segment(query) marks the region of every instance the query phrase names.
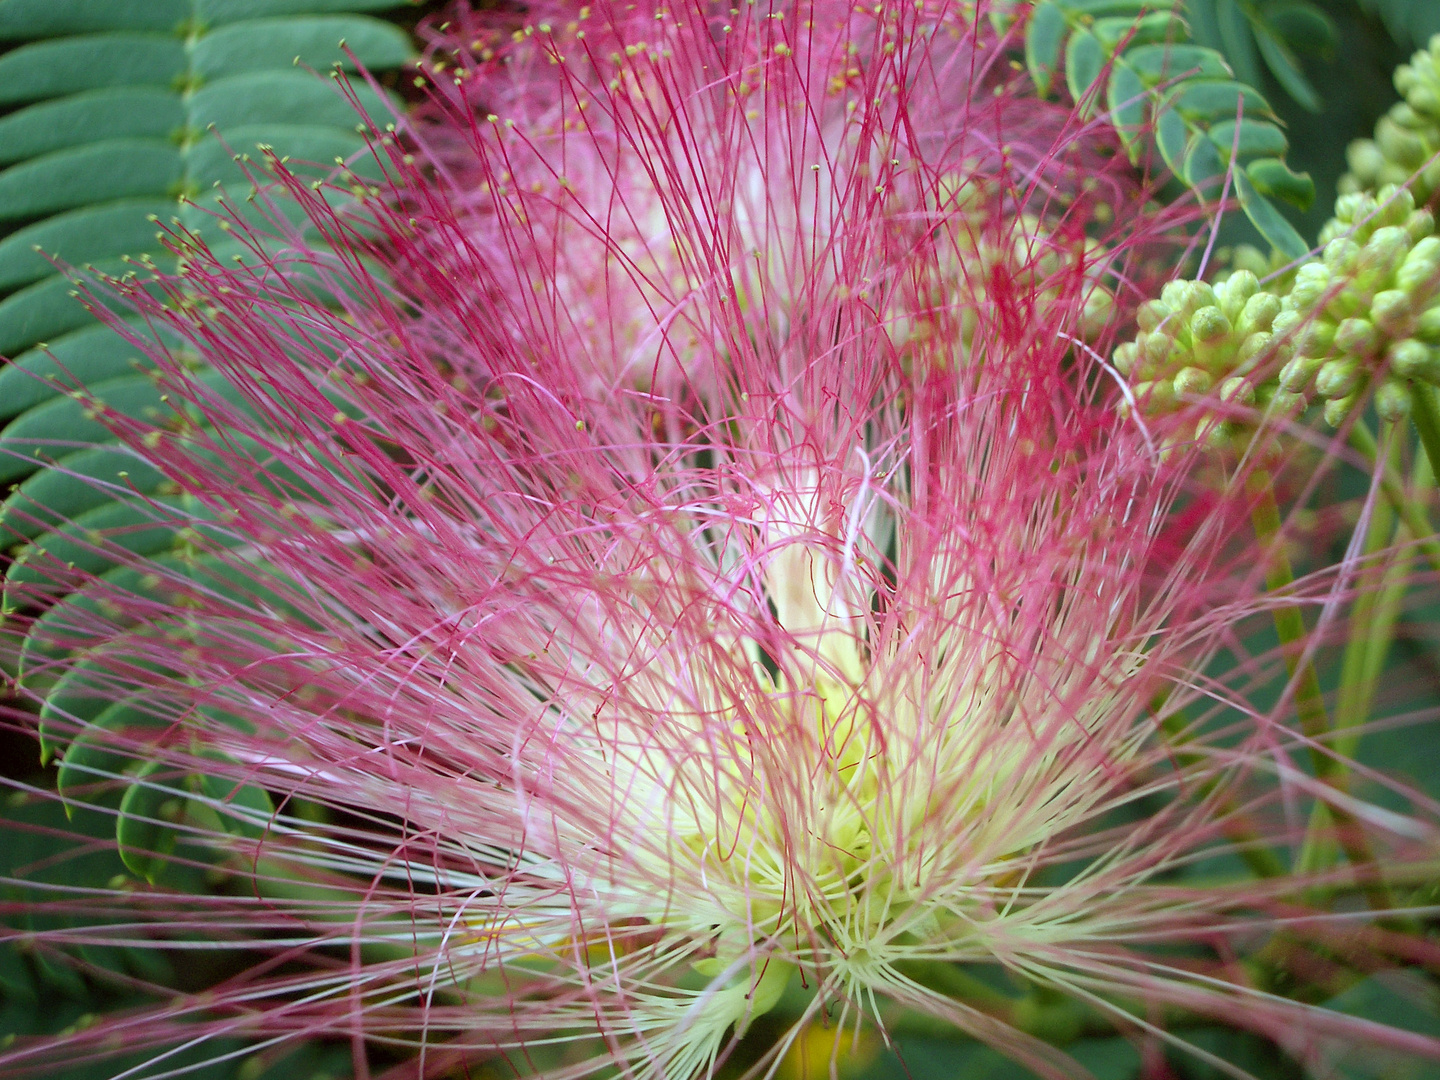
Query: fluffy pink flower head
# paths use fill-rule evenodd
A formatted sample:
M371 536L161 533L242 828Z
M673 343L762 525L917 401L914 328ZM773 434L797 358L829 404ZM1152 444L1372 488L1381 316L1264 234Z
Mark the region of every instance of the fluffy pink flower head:
M522 25L459 13L437 37L431 105L386 159L395 175L359 230L295 184L330 243L232 265L195 251L167 306L149 306L163 376L207 421L154 428L115 417L135 453L165 470L202 511L188 554L154 562L113 552L136 576L88 584L92 604L37 623L27 678L75 668L156 723L110 734L114 747L153 761L146 783L204 773L179 853L242 852L254 900L159 899L153 914L249 948L266 932L292 961L313 944L313 968L262 970L131 1031L137 1043L226 1034L341 1037L420 1050L419 1074L497 1053L525 1071L685 1079L715 1068L756 1017L791 999L803 1021L830 1007L843 1025L885 1017L886 1001L948 1020L1055 1078L1082 1075L1058 1049L944 992L936 965L994 962L1143 1026L1110 1002L1124 992L1294 1033L1310 1021L1304 1008L1242 991L1141 946L1222 933L1237 896L1158 883L1157 876L1216 842L1224 817L1216 791L1252 757L1244 738L1178 756L1153 710L1183 707L1256 582L1222 563L1240 506L1192 497L1176 511L1191 458L1121 408L1107 369L1087 345L1156 225L1142 216L1094 242L1095 207L1135 196L1105 141L1062 110L1016 97L1004 53L966 5L698 5L533 7ZM224 375L224 394L190 372L192 352ZM66 1045L103 1047L108 1021ZM1107 815L1150 798L1124 829ZM252 828L217 831L214 812Z

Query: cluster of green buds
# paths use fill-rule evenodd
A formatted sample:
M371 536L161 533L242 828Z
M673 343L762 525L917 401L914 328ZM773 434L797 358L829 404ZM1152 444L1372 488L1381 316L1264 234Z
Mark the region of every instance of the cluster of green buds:
M1116 369L1129 380L1139 406L1146 411L1164 411L1187 397L1206 395L1218 386L1220 399L1246 405L1270 406L1277 389L1273 379L1258 383L1249 377L1274 354L1274 324L1282 313L1282 299L1261 287L1259 279L1250 270L1237 270L1216 286L1200 281L1178 280L1166 285L1159 298L1142 305L1137 314L1139 332L1135 340L1116 347L1113 358ZM1286 408L1290 402L1281 399L1274 407Z
M1346 151L1350 171L1340 180L1340 191L1345 194L1363 191L1375 191L1388 184L1409 185L1421 203L1427 203L1440 188L1440 161L1434 160L1440 149L1440 33L1430 39L1428 48L1415 53L1410 63L1399 67L1394 76L1394 84L1404 100L1394 106L1377 124L1374 138L1353 141Z
M1239 268L1215 286L1195 281L1174 281L1136 314L1140 333L1114 351L1115 367L1128 378L1140 408L1157 412L1217 390L1220 400L1280 413L1300 410L1316 398L1323 400L1325 421L1337 427L1373 385L1376 413L1394 422L1410 414L1413 382L1440 383L1440 241L1431 212L1417 208L1409 189L1386 186L1377 196L1356 192L1337 199L1336 216L1322 231L1323 255L1263 287L1253 271ZM1214 437L1223 437L1237 428L1233 420L1211 428Z
M1408 417L1412 403L1411 381L1440 382L1440 249L1432 214L1416 207L1410 190L1387 185L1375 196L1363 192L1344 195L1337 200L1335 217L1322 231L1323 257L1297 269L1280 318L1294 320L1294 353L1278 374L1282 389L1297 394L1314 394L1325 400L1325 419L1337 427L1375 380L1374 406L1382 419L1395 421Z

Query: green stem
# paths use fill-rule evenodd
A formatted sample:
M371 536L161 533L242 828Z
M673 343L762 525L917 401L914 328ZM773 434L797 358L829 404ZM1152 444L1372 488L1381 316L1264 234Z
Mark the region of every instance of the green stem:
M1382 491L1394 511L1400 516L1418 547L1436 571L1440 573L1440 542L1436 538L1434 529L1429 523L1424 500L1413 497L1406 489L1397 472L1387 464L1381 476ZM1352 426L1350 439L1352 447L1374 466L1378 465L1378 448L1374 437L1362 422L1357 422ZM1417 480L1423 471L1421 462L1416 461L1415 472Z
M1290 603L1275 608L1273 618L1290 678L1295 682L1295 706L1302 733L1312 740L1311 759L1316 778L1340 793L1346 791L1348 778L1344 763L1323 748L1332 730L1314 666L1303 658L1307 632L1300 608ZM1258 540L1267 548L1266 587L1271 593L1282 593L1294 583L1293 571L1283 547L1280 511L1274 497L1274 480L1267 470L1258 469L1247 478L1246 491L1255 501L1252 507L1252 524ZM1338 841L1348 860L1357 871L1375 868L1374 859L1362 830L1352 816L1335 805L1328 805L1327 811L1334 819ZM1389 892L1377 876L1367 883L1366 892L1371 908L1382 910L1393 907Z
M1417 381L1412 384L1413 407L1412 418L1432 468L1436 468L1440 458L1440 408L1436 404L1432 388L1424 382Z
M1403 540L1405 525L1396 523L1389 503L1377 502L1368 523L1362 553L1363 564L1356 581L1356 598L1350 615L1347 642L1342 664L1336 711L1336 729L1343 731L1360 727L1367 718L1375 687L1370 673L1382 667L1390 646L1394 625L1380 618L1383 583L1394 562L1393 558L1384 566L1377 564L1377 558L1393 540ZM1381 439L1387 450L1377 462L1377 468L1390 469L1395 446L1393 425L1388 425ZM1351 732L1335 744L1338 751L1348 758L1359 738Z

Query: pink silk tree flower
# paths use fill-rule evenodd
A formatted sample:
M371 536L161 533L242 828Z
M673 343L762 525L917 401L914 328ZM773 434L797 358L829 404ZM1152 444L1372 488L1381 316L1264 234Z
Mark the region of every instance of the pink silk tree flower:
M207 993L0 1053L7 1069L155 1047L146 1075L169 1075L171 1047L238 1035L262 1046L307 1038L353 1039L357 1074L432 1075L494 1058L525 1074L691 1079L721 1069L759 1016L784 1015L786 1035L754 1059L763 1074L808 1022L884 1026L896 1009L945 1021L1056 1079L1085 1074L1055 1043L1080 1022L1163 1040L1166 1009L1254 1028L1314 1062L1334 1040L1373 1039L1434 1057L1440 1044L1277 997L1230 964L1229 941L1263 932L1294 880L1187 887L1174 871L1233 846L1246 821L1281 821L1274 762L1298 744L1283 712L1245 704L1254 666L1206 675L1240 621L1263 612L1263 551L1248 543L1243 482L1216 493L1198 486L1193 416L1146 419L1125 408L1104 356L1108 310L1134 308L1171 227L1159 212L1102 213L1145 198L1103 127L1022 94L1003 42L970 4L532 5L524 22L458 11L433 36L429 103L397 133L376 133L389 178L343 214L273 164L318 231L307 238L284 224L235 263L182 236L187 265L160 300L133 293L152 333L138 334L178 406L166 422L109 416L133 453L171 476L195 517L177 553L147 560L99 538L123 572L100 581L55 562L31 597L83 596L31 621L24 681L121 699L144 721L106 730L119 787L188 797L180 818L152 816L131 865L218 864L245 886L205 897L156 887L93 901L130 913L116 935L152 947L274 954ZM966 964L993 964L1065 1001L1027 1010L955 990ZM1389 833L1362 815L1382 856L1430 826Z

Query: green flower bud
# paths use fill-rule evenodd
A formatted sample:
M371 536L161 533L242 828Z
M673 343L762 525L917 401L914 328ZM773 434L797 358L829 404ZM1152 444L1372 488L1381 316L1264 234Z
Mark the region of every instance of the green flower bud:
M1297 310L1307 311L1313 309L1325 295L1331 286L1332 275L1328 267L1321 263L1307 263L1297 270L1295 280L1290 292L1289 298Z
M1379 180L1387 163L1384 153L1372 139L1357 139L1350 143L1346 151L1347 163L1351 172L1363 180L1373 185Z
M1255 390L1253 384L1247 379L1233 375L1220 384L1219 395L1221 401L1235 403L1248 406L1253 405L1255 400Z
M1212 422L1197 426L1197 436L1204 439L1212 449L1223 451L1229 447L1242 429L1241 425L1228 421Z
M1416 321L1414 336L1432 344L1440 344L1440 303L1424 310Z
M1315 390L1323 397L1330 399L1344 397L1352 393L1360 380L1361 368L1356 359L1348 357L1326 361L1319 370L1315 379Z
M1217 305L1217 298L1211 286L1204 282L1184 280L1168 282L1162 290L1161 301L1173 312L1181 316L1182 322L1188 323L1190 316L1201 307Z
M1440 117L1440 93L1428 86L1417 86L1406 95L1407 101L1411 108L1430 117Z
M1406 263L1417 261L1432 264L1440 260L1440 237L1428 235L1417 239L1406 257Z
M1133 394L1142 412L1150 413L1163 412L1174 404L1175 397L1173 386L1169 380L1158 380L1153 382L1142 382L1134 385Z
M1430 156L1425 140L1396 121L1395 117L1387 115L1377 123L1375 141L1388 160L1412 171L1418 168Z
M1358 401L1359 393L1354 393L1346 397L1334 399L1326 403L1324 410L1324 419L1329 426L1338 428L1343 422Z
M1189 326L1192 338L1197 345L1201 343L1212 345L1229 337L1232 329L1231 323L1218 306L1207 306L1198 309L1191 318Z
M1402 421L1410 415L1413 403L1412 389L1404 383L1393 379L1386 379L1377 390L1374 397L1375 410L1381 419L1392 423Z
M1293 334L1305 321L1305 317L1300 313L1286 309L1277 314L1271 325L1271 331L1278 336Z
M1296 352L1309 357L1326 357L1332 352L1335 340L1336 324L1325 320L1316 319L1301 328L1296 336L1295 343Z
M1294 393L1302 393L1308 390L1316 373L1325 362L1323 359L1303 356L1296 356L1284 365L1279 374L1279 384L1282 389Z
M1174 391L1177 396L1199 396L1208 392L1213 385L1213 377L1207 372L1194 366L1182 368L1175 376L1173 382Z
M1128 378L1135 370L1135 364L1140 355L1140 351L1137 343L1132 341L1123 343L1115 348L1112 358L1113 365L1120 373Z
M1080 317L1080 325L1082 336L1092 338L1098 336L1109 322L1113 309L1113 301L1110 293L1104 288L1097 285L1092 289L1083 302Z
M1249 373L1271 354L1272 333L1260 331L1247 336L1237 351L1234 369L1239 374Z
M1334 342L1336 348L1361 358L1372 356L1379 344L1379 336L1372 322L1362 318L1350 318L1343 321L1337 326Z
M1440 379L1440 355L1435 348L1412 338L1394 343L1387 352L1387 359L1391 372L1400 378L1434 382Z
M1413 325L1414 309L1409 296L1405 292L1398 290L1386 290L1376 294L1371 304L1371 314L1374 324L1392 337L1403 337L1408 335Z
M1407 97L1411 90L1423 84L1423 80L1415 66L1422 63L1426 54L1422 51L1416 53L1412 58L1412 63L1399 64L1393 75L1393 82L1399 94L1403 97Z
M1357 192L1339 197L1335 204L1335 218L1346 224L1355 224L1367 219L1375 212L1376 206L1374 198L1367 192Z
M1293 392L1283 389L1277 389L1271 393L1268 404L1271 411L1281 414L1287 414L1303 410L1307 404L1307 398L1302 394Z
M1405 258L1395 275L1396 287L1415 298L1419 294L1427 296L1433 292L1440 276L1440 238L1431 236L1421 239Z
M1387 226L1377 229L1366 243L1361 257L1359 274L1367 277L1366 283L1378 288L1388 281L1410 248L1410 238L1403 228L1396 226Z
M1396 123L1409 130L1417 130L1425 126L1425 122L1406 101L1401 101L1392 106L1387 115ZM1382 203L1389 195L1382 190L1377 197Z
M1434 215L1428 209L1422 208L1414 211L1404 223L1404 228L1413 241L1418 241L1433 234L1435 227Z
M1162 332L1155 332L1146 337L1142 346L1147 361L1156 369L1163 369L1168 363L1172 355L1180 351L1172 338Z
M1158 300L1152 300L1141 304L1136 313L1137 324L1142 331L1155 331L1171 314L1170 309L1162 302Z
M1220 300L1220 309L1227 318L1233 321L1239 317L1247 302L1260 292L1260 283L1257 276L1249 270L1240 269L1233 272L1227 280L1216 290Z
M1365 313L1369 305L1369 295L1359 290L1353 280L1336 292L1332 292L1331 297L1325 306L1324 311L1331 319L1337 321Z
M1325 244L1322 257L1325 264L1334 274L1343 275L1351 273L1357 265L1362 251L1361 245L1348 235L1341 235Z
M1403 225L1411 213L1416 209L1414 197L1406 187L1395 185L1386 185L1377 192L1376 199L1380 207L1377 224L1386 226ZM1414 120L1414 112L1401 105L1394 108L1403 110ZM1405 127L1414 127L1412 123L1401 120Z
M1235 333L1241 337L1247 337L1255 332L1269 330L1281 310L1280 298L1269 292L1258 292L1248 299L1235 321Z

